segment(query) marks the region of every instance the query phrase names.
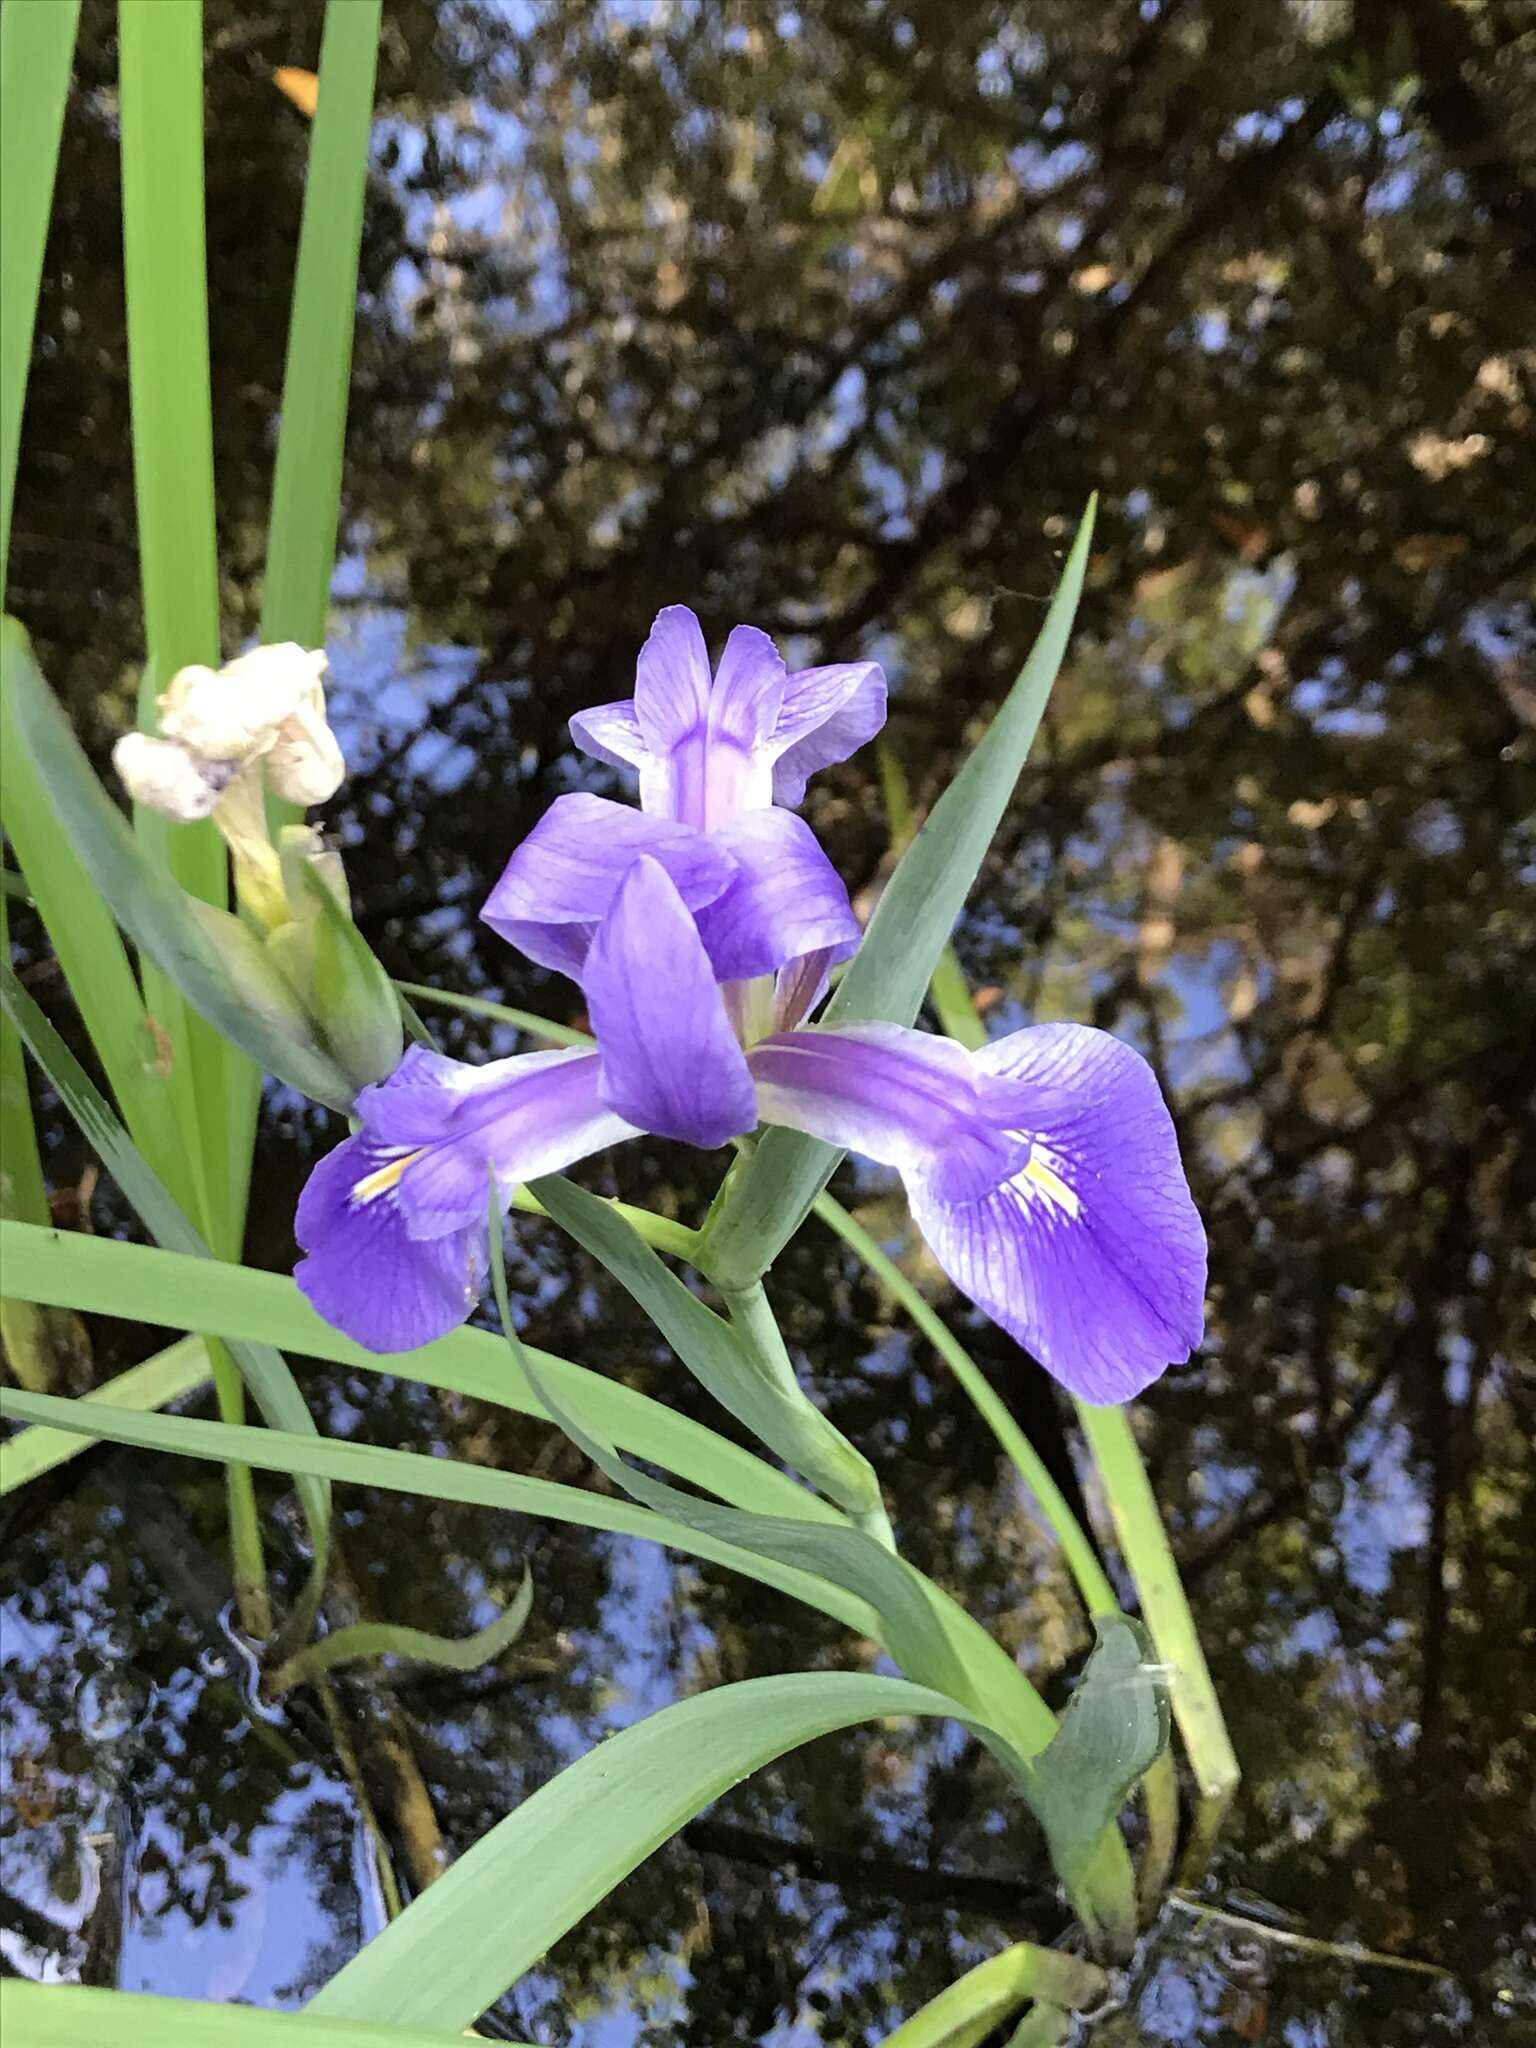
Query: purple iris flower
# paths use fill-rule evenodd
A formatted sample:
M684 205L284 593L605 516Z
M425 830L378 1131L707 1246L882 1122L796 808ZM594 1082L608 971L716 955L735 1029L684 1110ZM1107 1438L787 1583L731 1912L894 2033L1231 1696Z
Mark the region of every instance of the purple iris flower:
M640 659L635 700L582 714L572 728L589 752L640 768L642 811L586 794L561 797L512 856L482 915L529 958L580 981L598 1049L519 1056L475 1069L414 1047L391 1078L358 1096L359 1130L317 1166L298 1205L299 1283L321 1315L375 1351L410 1349L457 1326L477 1303L485 1277L487 1175L503 1192L641 1132L714 1148L767 1122L796 1128L896 1169L929 1247L956 1284L1073 1392L1099 1404L1126 1400L1201 1341L1206 1262L1205 1238L1182 1171L1174 1129L1151 1070L1137 1053L1104 1033L1068 1023L1026 1028L973 1054L949 1040L889 1025L801 1028L860 936L844 887L807 826L789 810L813 769L840 759L880 727L885 684L873 663L789 673L764 634L738 626L713 678L694 614L674 606L661 612Z
M768 635L745 625L732 630L713 678L699 620L688 607L676 605L661 610L639 657L634 698L579 712L569 723L581 749L607 764L638 769L643 811L710 830L730 824L745 812L776 804L793 808L802 801L810 774L843 760L877 734L886 720L886 685L878 664L853 661L789 673Z

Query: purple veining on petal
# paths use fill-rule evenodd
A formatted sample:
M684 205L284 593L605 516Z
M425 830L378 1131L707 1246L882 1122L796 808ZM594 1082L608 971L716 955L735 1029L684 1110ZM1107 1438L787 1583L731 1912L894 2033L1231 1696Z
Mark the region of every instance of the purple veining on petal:
M747 812L728 827L711 835L712 843L731 855L738 868L729 888L695 912L698 930L719 980L726 981L771 974L809 954L825 950L833 963L850 957L862 935L845 887L806 822L788 811L766 809Z
M602 1059L602 1099L622 1117L656 1134L711 1148L756 1127L757 1111L751 1076L732 1030L723 997L691 914L663 869L653 860L640 859L625 880L589 953L583 986Z
M811 774L845 760L879 733L886 721L887 693L883 670L872 661L830 665L797 672L787 678L781 714L772 739L774 754L772 801L792 808L802 803Z
M317 1164L300 1198L294 1229L305 1256L294 1276L320 1315L377 1352L414 1348L458 1325L478 1301L486 1270L485 1217L492 1173L505 1201L519 1182L557 1171L594 1151L639 1134L600 1099L598 1054L563 1051L523 1055L474 1068L413 1047L390 1080L363 1091L356 1106L364 1127Z
M882 671L871 661L834 664L790 674L768 636L752 626L733 628L713 679L699 621L686 606L670 606L660 612L638 660L635 699L602 705L573 716L570 729L577 744L606 764L638 768L645 812L713 831L758 808L801 801L809 774L845 758L878 732L885 719L886 690Z
M410 1241L398 1202L356 1203L351 1194L357 1184L402 1156L362 1135L348 1139L318 1163L303 1190L295 1223L296 1235L308 1254L296 1264L294 1279L319 1315L372 1352L414 1350L457 1326L473 1311L482 1291L487 1266L484 1223L424 1242Z
M647 855L663 868L695 921L720 982L772 975L808 954L825 954L827 966L848 958L862 936L844 885L804 821L788 812L768 809L749 812L719 832L705 834L682 822L655 819L588 794L561 797L511 858L482 913L486 923L538 963L583 979L592 940L627 874Z
M737 863L726 850L687 824L647 816L631 807L585 793L558 797L538 825L515 850L480 914L486 923L536 963L579 978L594 933L635 861L648 855L665 869L689 909L700 909L726 890L737 874Z
M864 1153L902 1172L917 1224L950 1277L1074 1393L1099 1404L1127 1400L1199 1343L1203 1329L1206 1241L1181 1168L1174 1129L1151 1070L1135 1051L1103 1033L1064 1023L1018 1032L972 1056L946 1042L884 1026L783 1034L766 1040L749 1053L762 1115Z
M649 750L635 714L633 699L590 707L572 716L569 725L573 737L584 752L610 766L639 768L648 758Z

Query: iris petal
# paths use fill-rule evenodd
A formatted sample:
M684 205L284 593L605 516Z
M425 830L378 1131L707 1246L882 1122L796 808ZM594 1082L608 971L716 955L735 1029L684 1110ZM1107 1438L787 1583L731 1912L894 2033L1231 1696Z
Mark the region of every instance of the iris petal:
M558 797L532 833L517 847L481 911L482 920L536 963L578 977L595 932L636 860L646 855L664 867L687 907L697 910L725 891L738 871L728 852L688 825L655 817L593 795L575 794Z
M831 963L848 958L862 936L844 884L805 822L787 810L765 809L749 811L710 838L737 862L737 873L727 890L695 913L698 930L718 979L723 981L767 975L814 952L825 951Z
M644 811L714 831L746 813L773 805L798 805L811 773L845 758L881 730L887 710L883 671L872 661L832 664L788 674L769 636L747 625L734 628L712 680L700 622L684 605L660 611L638 660L635 699L598 706L573 717L570 728L578 746L609 765L637 767Z
M627 876L588 956L583 987L601 1055L603 1099L616 1114L652 1133L711 1148L756 1127L757 1113L752 1079L731 1027L716 978L690 913L665 871L655 861L641 858Z
M886 719L887 696L885 678L880 666L870 661L830 665L798 672L788 676L780 716L771 740L773 765L772 801L792 808L802 803L810 775L849 757L881 731Z
M613 767L640 767L649 756L649 750L635 713L632 699L591 707L576 714L569 720L569 729L578 746L589 755Z
M650 753L659 756L703 727L707 719L711 680L708 653L699 621L688 606L674 605L660 610L638 658L634 711Z
M590 1153L638 1133L604 1104L599 1093L601 1063L596 1053L559 1051L519 1056L474 1068L413 1047L389 1081L363 1091L356 1104L364 1128L317 1164L301 1196L294 1228L306 1256L295 1277L319 1313L358 1341L379 1352L415 1348L461 1323L480 1297L486 1270L486 1212L492 1174L505 1200L521 1181L559 1170Z
M766 1040L749 1055L765 1120L784 1122L894 1166L903 1174L916 1223L949 1277L1073 1392L1097 1404L1127 1400L1199 1343L1203 1330L1206 1241L1180 1165L1175 1132L1152 1071L1135 1051L1101 1032L1062 1023L1016 1033L971 1056L946 1042L891 1027L788 1033Z
M372 1352L412 1350L456 1328L473 1310L484 1286L487 1252L483 1221L423 1243L410 1240L400 1202L383 1194L370 1203L353 1199L354 1187L398 1156L362 1136L347 1140L317 1164L301 1197L294 1229L308 1256L298 1262L294 1278L320 1316Z

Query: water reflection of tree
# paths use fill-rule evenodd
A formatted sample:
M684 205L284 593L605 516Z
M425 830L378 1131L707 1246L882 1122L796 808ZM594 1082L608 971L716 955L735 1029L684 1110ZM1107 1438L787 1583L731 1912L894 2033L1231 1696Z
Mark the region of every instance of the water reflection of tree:
M1251 1778L1222 1869L1329 1929L1441 1956L1490 1986L1515 1971L1528 1777L1532 1384L1518 1366L1533 1189L1530 648L1533 332L1531 62L1504 9L1429 0L1359 13L1187 0L1098 12L1044 0L1023 30L992 5L639 11L561 3L516 16L467 4L393 9L347 484L368 597L410 621L406 648L361 637L347 669L362 758L344 821L368 931L393 965L568 1012L571 997L465 922L508 847L570 774L561 726L576 704L617 693L655 605L688 596L716 627L752 617L819 654L877 645L900 684L895 734L927 795L1028 646L1065 524L1091 487L1107 495L1083 637L959 948L1003 1016L1071 1011L1138 1037L1173 1083L1213 1235L1214 1315L1208 1351L1148 1403L1149 1443ZM1038 1885L1028 1831L996 1828L991 1777L931 1734L831 1741L744 1789L720 1817L752 1854L680 1844L648 1867L521 2001L522 2025L627 1996L658 2040L752 2040L791 2016L850 2042L935 1988L997 1932L997 1917L769 1870L774 1835L834 1852ZM398 1500L363 1501L348 1532L365 1589L398 1618L468 1627L477 1583L532 1552L540 1627L499 1676L404 1692L448 1833L465 1841L605 1724L676 1687L851 1654L832 1626L692 1568L636 1586L627 1552ZM18 521L16 591L82 711L117 715L134 625L117 259L112 239L109 12L87 7L88 95L71 110ZM776 1291L818 1387L888 1471L912 1549L1048 1676L1082 1642L1081 1622L971 1415L854 1269L814 1236L782 1261ZM208 83L222 510L233 617L250 619L303 132L266 68L312 60L310 10L212 7ZM521 1274L540 1340L692 1405L637 1316L550 1241ZM581 1464L529 1424L436 1406L388 1380L336 1388L335 1425L576 1477ZM1373 1978L1342 2020L1292 1972L1272 1993L1341 2041L1428 2039L1430 2003ZM852 879L874 886L885 841L867 764L820 787L813 817ZM697 1162L660 1146L601 1169L637 1199L699 1200ZM271 1123L255 1250L287 1259L292 1119ZM1048 1432L1038 1377L978 1329L984 1364ZM200 1811L227 1811L214 1740L182 1759ZM372 698L391 663L421 686L408 708ZM448 641L487 650L471 671L439 657Z

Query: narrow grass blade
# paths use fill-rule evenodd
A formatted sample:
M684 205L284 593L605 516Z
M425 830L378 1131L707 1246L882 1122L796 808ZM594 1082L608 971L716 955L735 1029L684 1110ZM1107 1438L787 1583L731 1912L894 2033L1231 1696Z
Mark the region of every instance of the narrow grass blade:
M157 690L181 665L220 662L220 592L216 544L204 209L202 0L118 0L124 247L133 450L147 645ZM209 901L224 902L224 853L216 831L205 824L175 833L173 863L184 884Z
M983 1962L945 1990L883 2040L882 2048L977 2048L1029 2000L1047 2001L1059 2007L1089 2007L1104 2000L1110 1981L1103 1970L1068 1953L1021 1941Z
M462 2029L522 1976L614 1886L715 1798L767 1763L825 1734L871 1720L915 1715L967 1719L959 1703L906 1681L863 1674L825 1672L750 1679L678 1702L616 1733L547 1783L477 1843L312 1999L306 2011Z
M50 1215L20 1039L9 1019L0 1015L0 1219L47 1226ZM0 1294L0 1346L16 1380L31 1391L50 1392L54 1375L52 1316L33 1302ZM10 959L6 897L0 893L0 958Z
M167 1246L209 1259L206 1246L68 1050L5 964L0 963L0 1002L59 1097L151 1234ZM273 1427L314 1432L315 1424L283 1357L268 1345L232 1342L229 1348L242 1380ZM330 1503L328 1487L308 1479L298 1487L312 1546L312 1566L306 1589L288 1622L295 1636L308 1635L323 1589L329 1549ZM216 1376L222 1360L218 1346L209 1353ZM220 1388L221 1406L234 1407L225 1389Z
M885 889L862 944L844 974L824 1016L828 1025L879 1019L909 1026L919 1012L929 980L1016 786L1065 651L1087 567L1095 507L1090 501L1036 644L996 718L907 848ZM841 1156L833 1147L798 1133L771 1129L764 1138L711 1228L705 1253L711 1274L725 1289L740 1290L760 1278L808 1212Z
M482 998L462 994L408 981L397 981L396 987L409 996L509 1025L521 1031L555 1045L584 1048L594 1043L589 1033L560 1024L523 1010L510 1007Z
M220 663L221 641L208 332L203 150L203 17L201 0L119 0L119 71L125 280L133 461L148 662L140 700L144 711L181 666ZM244 1215L250 1132L260 1076L239 1033L223 1035L152 947L145 988L168 1033L179 1119L200 1170L202 1226L219 1253L236 1251ZM211 822L179 827L142 811L142 837L189 893L221 908L228 902L227 858L222 840Z
M904 1274L829 1195L817 1196L817 1212L891 1288L946 1362L1045 1509L1090 1615L1118 1611L1120 1605L1095 1551L1010 1412ZM1147 1835L1137 1890L1144 1919L1151 1919L1175 1861L1181 1800L1174 1753L1163 1746L1150 1768L1142 1788L1147 1804ZM953 947L947 945L929 990L946 1034L975 1053L987 1042L987 1031ZM899 841L910 826L906 787L894 755L882 762L892 832ZM1040 1480L1050 1492L1040 1494Z
M1097 1466L1121 1550L1135 1582L1141 1607L1160 1659L1174 1670L1173 1709L1202 1796L1215 1800L1229 1796L1241 1774L1163 1522L1125 1409L1095 1407L1078 1401L1077 1414Z
M381 0L328 0L320 60L318 105L314 121L294 286L269 530L261 636L264 641L296 640L312 649L323 645L336 540L360 246Z
M79 13L79 0L54 0L52 5L9 6L0 12L0 594L5 587L20 435L45 246Z
M0 1387L0 1416L77 1432L92 1438L219 1463L237 1460L259 1470L522 1514L582 1527L645 1539L723 1566L830 1615L863 1637L877 1639L880 1626L868 1604L808 1572L784 1566L638 1506L554 1482L494 1471L468 1462L313 1435L160 1414L103 1413L85 1403Z
M158 1410L207 1383L212 1369L204 1340L189 1336L181 1339L82 1398L85 1408ZM0 1497L66 1462L90 1447L90 1440L73 1432L33 1427L0 1444Z
M376 2022L344 2020L71 1985L42 1985L17 1979L0 1983L0 2033L8 2048L85 2048L85 2044L111 2042L114 2048L443 2048L443 2031Z
M1123 1842L1111 1823L1120 1803L1122 1754L1146 1747L1121 1724L1145 1718L1146 1700L1127 1698L1110 1742L1102 1720L1089 1725L1103 1769L1091 1786L1082 1772L1083 1694L1097 1698L1097 1670L1106 1660L1104 1636L1061 1728L1020 1671L975 1621L928 1579L859 1527L813 1527L695 1501L626 1465L613 1445L560 1405L522 1350L510 1312L498 1232L491 1231L493 1281L507 1342L560 1426L612 1482L644 1504L765 1557L810 1569L871 1603L879 1617L878 1636L908 1678L940 1689L964 1704L976 1734L998 1756L1045 1829L1050 1853L1095 1946L1116 1954L1128 1953L1135 1934L1134 1900ZM1115 1802L1106 1809L1099 1801L1105 1792ZM1103 1628L1129 1627L1117 1618Z
M1039 1504L1061 1547L1090 1618L1120 1612L1119 1602L1091 1542L1034 1449L1004 1403L930 1304L854 1218L825 1192L816 1198L815 1213L834 1230L902 1305L956 1377ZM1148 1832L1138 1882L1138 1899L1143 1920L1151 1917L1166 1884L1178 1838L1178 1778L1171 1751L1162 1747L1149 1767L1144 1782Z
M302 1649L270 1675L265 1689L275 1698L299 1683L309 1682L342 1664L389 1656L404 1663L468 1673L496 1660L522 1633L533 1607L533 1583L526 1571L518 1593L503 1613L486 1627L466 1637L455 1638L389 1622L363 1622L341 1627Z
M26 1226L0 1224L0 1262L11 1285L33 1300L172 1328L184 1321L226 1338L269 1343L285 1352L400 1377L546 1420L547 1410L499 1336L464 1328L419 1351L382 1356L366 1351L319 1318L290 1278L164 1250ZM779 1470L661 1402L545 1351L529 1353L545 1377L627 1451L746 1508L839 1523L839 1513Z
M160 1177L185 1201L191 1189L160 1041L155 1036L117 926L76 849L75 834L56 812L39 753L22 726L24 706L30 692L47 690L35 668L27 635L16 621L0 620L0 793L7 832L105 1073L131 1132Z

